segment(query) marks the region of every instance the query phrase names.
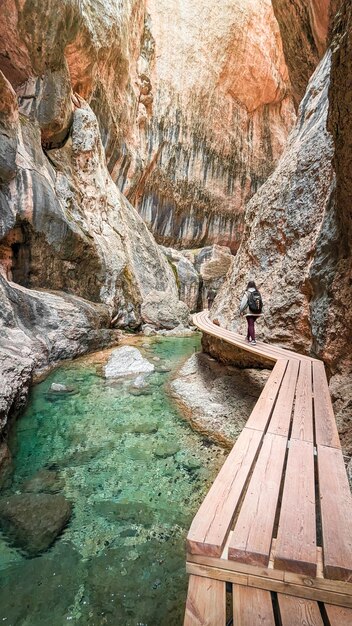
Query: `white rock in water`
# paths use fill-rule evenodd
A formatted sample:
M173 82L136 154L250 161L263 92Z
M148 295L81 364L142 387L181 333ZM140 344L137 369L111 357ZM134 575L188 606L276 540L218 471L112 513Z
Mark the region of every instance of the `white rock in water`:
M149 386L145 379L145 376L143 375L139 375L134 381L132 385L132 387L137 389L141 389L145 388Z
M68 392L72 390L72 388L70 388L63 384L57 383L52 383L50 390L56 392Z
M154 365L144 358L137 348L129 346L123 346L123 347L115 349L112 353L109 360L104 369L105 377L107 378L111 378L129 375L137 373L148 373L154 371Z

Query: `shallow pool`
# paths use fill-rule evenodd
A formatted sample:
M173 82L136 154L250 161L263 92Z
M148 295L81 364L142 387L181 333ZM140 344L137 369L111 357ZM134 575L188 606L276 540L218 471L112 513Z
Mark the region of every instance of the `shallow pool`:
M5 536L0 535L0 622L7 625L58 626L69 623L81 625L162 626L182 625L187 582L185 571L185 537L192 518L225 457L222 450L191 430L165 392L167 380L184 359L199 348L199 337L190 338L143 338L138 346L157 369L147 380L149 386L140 390L133 387L132 380L108 381L101 376L101 355L68 363L55 370L45 381L33 388L27 410L15 426L10 443L15 465L14 477L7 493L39 492L60 493L73 504L73 515L63 533L48 550L32 558L9 543ZM63 383L73 387L72 394L50 394L52 382Z

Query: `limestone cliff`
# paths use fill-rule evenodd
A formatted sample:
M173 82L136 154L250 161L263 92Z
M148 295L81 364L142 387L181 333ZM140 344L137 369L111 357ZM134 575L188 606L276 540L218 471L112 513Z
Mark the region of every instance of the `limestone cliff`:
M33 370L62 358L72 357L85 350L109 342L109 333L103 333L113 317L115 325L137 327L144 321L168 328L188 321L188 309L179 299L173 271L139 215L117 188L108 172L99 124L93 111L83 98L73 94L68 62L90 19L89 4L71 1L61 3L28 1L19 5L7 0L2 5L4 18L1 22L0 65L6 75L0 73L1 104L0 109L0 273L3 277L1 295L2 372L6 379L1 387L0 429L15 398L27 388ZM128 21L139 24L137 4L131 2L121 13L115 11L111 17L115 30L110 34L120 52L125 49L130 39ZM119 85L125 97L129 89L129 68L127 64L123 76L111 68L110 81ZM102 42L94 39L95 61L87 70L90 79L99 75L103 52L98 55ZM69 335L75 324L83 330L77 334L77 341L61 341L72 310ZM23 345L26 367L18 360L11 344L19 339ZM143 318L143 304L150 301L151 293L158 301L148 319ZM58 290L65 293L52 299L44 290ZM15 315L10 312L15 298L19 303ZM116 19L120 29L120 40L116 34ZM65 306L68 297L71 293L70 307ZM89 337L96 332L97 336L92 342Z
M155 60L151 71L144 62L144 71L150 78L152 102L140 122L141 144L145 162L144 172L137 185L123 182L123 188L153 231L158 241L164 244L183 248L214 243L230 246L233 251L237 250L242 233L244 203L255 193L271 172L286 143L287 135L293 124L294 116L287 71L283 55L280 33L273 12L270 0L243 2L239 0L224 4L206 0L148 0L149 26L154 43Z
M235 251L241 239L244 203L268 177L281 153L294 120L294 114L280 34L270 0L233 1L224 7L209 0L130 0L122 5L119 1L66 0L58 5L52 0L44 4L36 0L27 0L20 4L10 0L3 0L3 11L5 18L0 26L0 67L20 96L21 109L25 114L34 113L40 127L44 148L59 147L67 136L71 121L71 89L81 95L90 105L98 119L109 171L121 190L138 209L161 243L185 247L215 243L228 245Z
M289 143L274 173L247 205L243 241L235 260L233 268L215 302L213 315L227 325L241 329L241 322L239 316L239 301L249 279L254 279L263 293L265 303L264 318L258 322L258 331L261 337L270 341L290 345L301 351L311 351L323 357L329 316L327 296L323 281L328 281L334 268L324 265L327 245L333 249L337 238L335 209L332 199L335 178L332 166L333 146L332 138L326 129L328 106L328 92L331 55L328 51L312 78L300 107L297 125L290 138Z

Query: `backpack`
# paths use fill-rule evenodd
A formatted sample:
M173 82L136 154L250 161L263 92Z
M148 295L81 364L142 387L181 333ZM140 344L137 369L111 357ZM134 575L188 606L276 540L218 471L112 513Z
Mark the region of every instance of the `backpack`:
M247 292L248 302L249 309L251 313L257 314L261 314L262 312L263 304L261 296L259 292L260 291L254 290L256 291L249 291Z

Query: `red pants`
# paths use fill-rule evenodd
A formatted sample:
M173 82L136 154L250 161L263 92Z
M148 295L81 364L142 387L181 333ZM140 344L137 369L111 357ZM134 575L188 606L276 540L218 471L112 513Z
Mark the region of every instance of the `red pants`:
M248 341L250 339L255 340L255 326L256 316L246 316L248 328L247 331L247 337Z

